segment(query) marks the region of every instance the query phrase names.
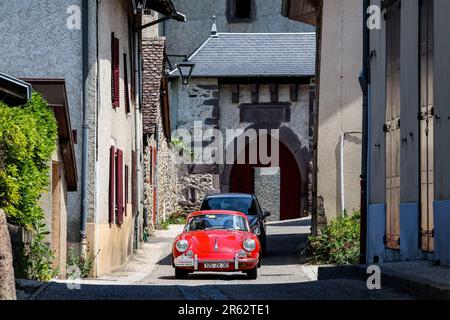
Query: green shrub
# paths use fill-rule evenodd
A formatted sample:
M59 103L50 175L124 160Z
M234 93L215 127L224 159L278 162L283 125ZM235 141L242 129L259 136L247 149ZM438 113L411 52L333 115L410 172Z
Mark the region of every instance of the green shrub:
M41 195L49 189L50 183L49 175L51 158L56 149L57 133L57 123L53 113L44 99L38 93L33 93L32 97L26 105L19 107L10 107L0 101L0 208L4 209L7 216L8 222L23 227L32 233L32 242L20 249L20 258L15 263L15 269L18 277L44 281L49 280L56 274L52 267L54 257L49 247L45 242L45 237L48 233L45 229L45 225L41 222L44 218L44 214L39 202Z
M318 236L311 236L309 239L310 243L308 249L310 256L310 262L320 264L334 264L339 265L356 264L359 262L360 246L360 214L355 212L352 216L344 215L339 217L332 221L322 230Z
M57 135L57 123L52 111L39 94L34 93L31 100L24 107L10 107L0 102L0 148L1 152L0 167L0 207L5 210L9 222L24 227L29 230L33 230L36 222L44 218L43 212L38 202L43 192L47 191L49 187L49 163L56 147Z
M14 263L15 277L17 278L34 280L39 281L49 281L59 274L59 270L54 270L53 267L54 255L47 244L45 242L45 238L49 233L46 229L46 225L40 222L36 222L33 229L31 243L21 247L19 251L19 259L15 260Z
M95 260L97 255L95 255L88 251L86 257L80 256L75 255L74 251L70 249L68 256L67 268L68 272L67 277L73 280L80 278L88 278L90 275L94 265Z

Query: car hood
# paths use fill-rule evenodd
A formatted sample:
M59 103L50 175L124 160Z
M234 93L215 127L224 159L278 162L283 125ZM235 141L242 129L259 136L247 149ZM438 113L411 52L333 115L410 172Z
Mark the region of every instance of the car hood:
M212 231L208 230L206 231L198 231L189 233L185 235L185 239L192 243L195 248L202 253L227 253L234 252L238 251L242 249L242 244L244 240L250 237L250 234L247 232L236 231L216 230Z

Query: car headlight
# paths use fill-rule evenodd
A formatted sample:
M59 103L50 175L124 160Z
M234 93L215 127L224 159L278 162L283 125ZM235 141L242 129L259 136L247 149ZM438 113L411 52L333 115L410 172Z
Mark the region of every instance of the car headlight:
M252 239L248 239L243 242L243 247L246 251L251 252L255 250L256 248L256 242Z
M187 251L189 247L189 245L188 241L184 240L179 240L176 244L176 249L181 253L183 253Z

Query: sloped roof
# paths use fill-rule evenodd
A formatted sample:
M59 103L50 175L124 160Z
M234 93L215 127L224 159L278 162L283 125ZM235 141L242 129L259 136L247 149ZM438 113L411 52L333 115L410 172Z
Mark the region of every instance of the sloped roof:
M196 64L191 77L288 77L311 76L315 75L316 37L314 33L218 33L217 36L212 36L189 57L189 61ZM170 76L178 76L178 70L173 70Z

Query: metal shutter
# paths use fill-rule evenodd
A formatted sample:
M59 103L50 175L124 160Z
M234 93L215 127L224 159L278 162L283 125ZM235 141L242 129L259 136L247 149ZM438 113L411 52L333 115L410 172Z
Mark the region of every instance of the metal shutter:
M422 0L420 8L420 112L419 116L420 124L420 163L421 173L420 177L421 189L421 247L423 251L430 252L434 251L434 237L433 232L434 228L433 217L434 187L434 125L433 72L434 62L433 58L434 23L434 6L432 0Z

